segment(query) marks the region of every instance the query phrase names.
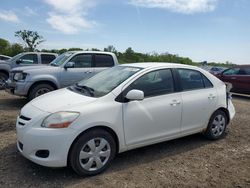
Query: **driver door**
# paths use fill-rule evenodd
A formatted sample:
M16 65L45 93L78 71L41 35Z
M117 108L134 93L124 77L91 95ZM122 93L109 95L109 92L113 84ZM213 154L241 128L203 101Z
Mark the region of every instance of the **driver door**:
M78 54L71 58L72 59L68 61L70 62L74 62L74 67L70 68L62 68L60 79L62 87L66 87L74 84L84 79L88 79L90 77L94 75L93 66L93 55L84 53L85 54Z
M142 76L131 84L124 92L125 96L128 91L133 89L137 89L143 91L145 98L141 101L130 101L123 104L124 129L125 135L125 139L126 143L129 148L133 148L166 140L169 138L177 137L180 134L181 118L182 101L180 93L175 93L173 77L172 76L172 71L169 69L162 69L147 73Z

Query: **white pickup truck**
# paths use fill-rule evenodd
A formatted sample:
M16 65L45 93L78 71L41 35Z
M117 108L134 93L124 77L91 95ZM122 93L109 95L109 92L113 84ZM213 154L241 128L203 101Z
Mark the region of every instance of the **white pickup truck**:
M7 82L6 90L12 94L20 96L25 96L30 100L41 95L54 90L72 85L80 81L81 80L86 79L103 70L109 67L113 67L119 63L115 54L109 52L91 51L71 51L60 55L53 61L47 66L32 66L20 67L12 69L10 73L10 76Z

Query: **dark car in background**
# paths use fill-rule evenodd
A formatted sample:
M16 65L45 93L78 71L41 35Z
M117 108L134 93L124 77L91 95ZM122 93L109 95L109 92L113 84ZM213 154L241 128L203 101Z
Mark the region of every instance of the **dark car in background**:
M209 71L210 73L215 75L220 73L224 71L225 69L226 68L218 67L212 67Z
M224 82L226 82L231 83L233 87L231 91L233 92L245 94L250 94L250 65L238 65L240 66L235 66L235 67L224 70L222 73L214 75Z

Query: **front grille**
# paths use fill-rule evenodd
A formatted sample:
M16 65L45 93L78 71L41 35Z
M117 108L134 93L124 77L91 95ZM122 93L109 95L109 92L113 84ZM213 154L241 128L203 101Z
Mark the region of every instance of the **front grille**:
M31 120L31 118L21 115L20 115L18 119L18 125L25 126L27 122Z

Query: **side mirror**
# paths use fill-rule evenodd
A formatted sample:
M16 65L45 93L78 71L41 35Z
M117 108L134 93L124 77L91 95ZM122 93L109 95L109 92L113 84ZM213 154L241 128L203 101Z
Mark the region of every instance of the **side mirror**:
M22 62L21 58L20 60L19 58L17 61L16 59L16 64L21 64Z
M131 90L127 93L126 98L126 99L131 100L143 100L144 98L144 92L140 90L132 89L134 90Z
M65 69L70 68L74 68L75 67L75 63L73 62L67 62L64 67Z

